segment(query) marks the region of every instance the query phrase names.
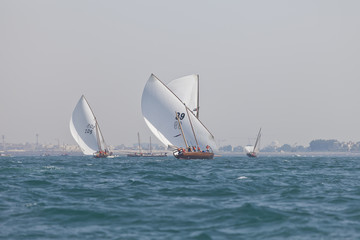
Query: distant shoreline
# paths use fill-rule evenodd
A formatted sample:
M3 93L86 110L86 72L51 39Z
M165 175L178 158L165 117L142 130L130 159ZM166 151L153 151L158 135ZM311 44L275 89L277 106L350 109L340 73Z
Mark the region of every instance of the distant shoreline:
M320 156L349 157L360 157L360 152L260 152L258 154L258 158L265 157L316 157ZM63 155L74 156L85 156L79 151L71 151L67 152L61 151L6 151L5 154L9 154L11 156L59 156ZM228 156L241 157L246 157L246 154L243 152L217 152L215 158L219 158ZM114 155L125 156L129 153L133 153L138 152L135 150L113 150ZM167 153L168 156L172 156L172 152L164 150L159 150L151 152L155 153ZM0 151L1 154L5 152ZM142 150L146 153L147 151Z
M4 154L8 154L11 156L60 156L64 155L71 156L86 156L80 151L49 151L43 150L35 151L15 150L10 150L8 151L0 151L0 153ZM130 153L134 153L139 151L137 150L114 150L112 151L114 155L125 156ZM172 156L172 152L171 151L163 150L152 150L152 153L156 154L163 153L167 153L168 156ZM143 153L148 152L147 150L142 150Z

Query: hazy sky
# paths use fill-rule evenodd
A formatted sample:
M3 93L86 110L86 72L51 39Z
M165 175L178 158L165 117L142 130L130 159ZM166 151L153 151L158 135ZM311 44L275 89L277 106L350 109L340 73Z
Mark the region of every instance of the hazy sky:
M306 145L315 138L360 141L360 13L360 1L355 0L339 1L326 0L272 1L189 1L132 1L48 0L36 1L0 0L0 108L1 114L0 135L5 135L7 142L35 142L35 133L39 134L39 143L57 143L57 138L62 143L75 144L69 129L70 116L81 95L85 94L96 115L108 144L131 144L136 142L139 130L145 143L150 135L142 117L140 104L143 87L152 72L164 82L190 74L200 74L200 118L221 144L246 145L249 138L255 138L259 127L263 128L262 147L277 139L281 143Z

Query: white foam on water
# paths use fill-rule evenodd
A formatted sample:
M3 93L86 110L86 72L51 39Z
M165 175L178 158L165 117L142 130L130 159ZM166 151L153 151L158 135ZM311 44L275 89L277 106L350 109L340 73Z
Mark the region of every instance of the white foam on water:
M36 203L27 203L26 202L25 207L30 207L35 206L38 204Z
M247 179L247 177L245 176L241 176L236 179L240 180L243 179Z
M54 166L44 166L44 168L49 169L56 169L56 167Z

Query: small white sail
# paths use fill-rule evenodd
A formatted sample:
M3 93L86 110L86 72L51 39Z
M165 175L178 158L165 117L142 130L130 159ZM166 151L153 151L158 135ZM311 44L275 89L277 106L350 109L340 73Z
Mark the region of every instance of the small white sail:
M194 115L198 116L199 108L199 76L194 74L186 76L173 80L167 84L168 88L194 113Z
M73 137L78 144L85 155L92 155L102 149L102 145L106 150L106 145L103 138L98 124L96 118L93 113L87 101L83 95L82 95L75 108L72 114L70 122L70 130Z
M261 132L261 127L258 133L254 147L254 150L253 151L257 153L259 150L260 146Z
M246 153L249 153L254 152L254 146L245 146L244 149Z
M183 138L176 115L178 115L185 136L187 140L187 144L190 146L196 146L196 141L190 124L189 117L190 117L200 148L204 150L206 149L206 145L208 145L215 150L217 149L215 141L213 136L194 114L190 111L186 110L186 105L163 83L152 74L145 86L142 97L142 103L141 101L143 117L150 129L159 140L167 147L185 147L184 139Z
M259 152L260 145L261 131L261 127L260 129L257 136L255 143L255 145L253 146L249 145L244 147L245 152L248 153L255 153L255 154Z

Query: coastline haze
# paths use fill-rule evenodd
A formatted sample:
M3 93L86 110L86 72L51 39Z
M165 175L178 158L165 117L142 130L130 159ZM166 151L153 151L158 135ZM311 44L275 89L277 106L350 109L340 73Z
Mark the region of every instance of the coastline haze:
M227 2L205 1L173 3L165 1L100 2L92 1L0 1L0 30L2 34L0 41L1 121L0 134L5 136L7 142L35 142L37 132L41 143L56 143L58 138L62 143L75 144L69 129L70 116L81 95L85 95L96 115L107 143L113 145L124 144L129 145L137 142L137 131L141 134L142 141L146 143L151 134L142 117L140 104L143 87L152 72L165 83L174 79L191 74L200 74L200 119L214 135L220 145L247 145L249 138L255 138L259 128L263 129L262 147L277 139L282 144L287 143L307 146L312 139L337 139L341 141L360 141L357 128L360 115L357 109L360 73L358 69L360 64L360 17L358 13L360 1L304 1L291 3L286 1Z

